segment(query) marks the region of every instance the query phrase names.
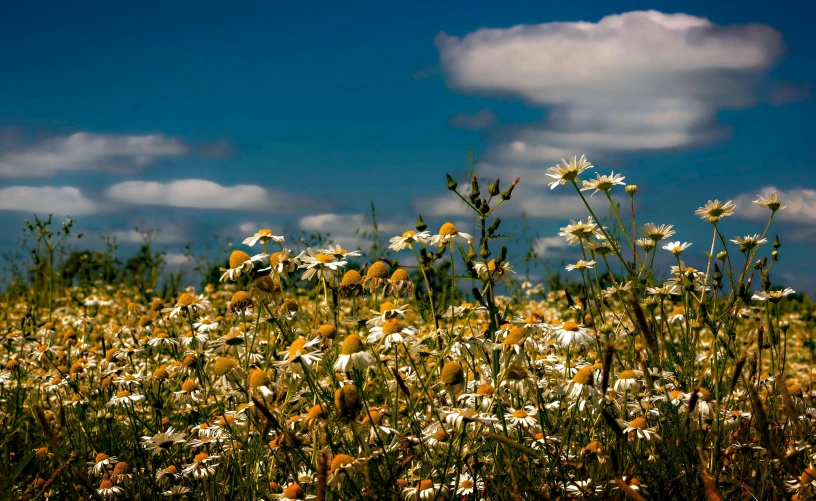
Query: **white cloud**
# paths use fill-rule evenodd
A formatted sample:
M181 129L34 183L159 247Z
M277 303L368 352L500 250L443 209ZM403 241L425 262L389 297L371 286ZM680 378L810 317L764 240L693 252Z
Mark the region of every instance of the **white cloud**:
M552 237L542 237L535 241L533 246L534 250L539 256L539 258L549 258L556 254L564 254L568 247L566 240L562 237L556 236Z
M506 29L480 29L461 38L441 33L436 38L443 73L452 88L466 92L518 98L550 111L543 123L525 125L508 130L488 156L504 162L554 162L558 157L582 152L597 153L625 150L652 150L696 145L724 137L728 132L715 121L718 110L751 106L757 101L756 85L778 60L784 48L780 33L764 25L718 26L703 18L682 14L666 14L655 11L638 11L605 17L597 22L555 22L537 25L521 25Z
M183 179L165 183L150 181L127 181L110 186L106 191L106 195L111 199L130 204L207 209L242 210L255 210L269 212L289 212L315 205L317 203L309 197L265 189L261 186L248 184L227 186L203 179Z
M325 213L316 215L302 217L298 222L299 228L306 232L313 232L330 233L330 241L347 249L355 249L359 247L365 249L369 247L363 234L373 232L372 222L366 215L358 213L350 214ZM403 226L395 222L378 220L378 228L382 235L383 242L387 242L391 237L404 231ZM412 225L406 227L412 229Z
M3 151L0 151L0 177L21 178L47 177L62 172L70 172L104 170L122 171L152 165L158 158L185 155L189 150L188 146L180 140L160 135L118 135L77 132L69 135L54 137L31 144L20 144L16 141L3 145Z
M12 186L5 188L0 188L0 210L9 211L76 216L91 214L98 210L98 205L84 196L78 188L70 186L55 187L47 186L42 187L28 186Z
M493 125L496 121L496 117L494 113L487 109L482 109L472 114L460 113L450 118L448 122L448 126L469 130L477 130L487 128Z
M746 193L738 195L733 201L737 206L735 215L742 218L760 221L766 221L770 215L769 209L752 203L759 195L766 196L773 192L777 192L780 202L788 208L777 212L774 218L775 221L786 221L816 225L816 189L801 189L779 190L771 185L761 189L754 193Z

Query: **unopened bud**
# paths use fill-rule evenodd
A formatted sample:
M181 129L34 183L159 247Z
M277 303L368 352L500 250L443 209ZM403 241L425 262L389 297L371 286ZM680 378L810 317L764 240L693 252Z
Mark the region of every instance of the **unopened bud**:
M633 196L637 193L638 189L637 185L626 185L625 190L628 195Z
M458 183L449 175L451 174L446 173L447 183L447 187L449 190L454 191L457 189Z
M480 190L477 176L473 176L472 181L470 197L471 201L474 202L479 198L480 194Z
M427 226L424 221L420 213L418 216L417 222L415 228L416 226L417 231L421 232L426 230Z
M506 245L502 245L500 249L500 252L498 257L498 261L503 262L506 260L508 249Z
M489 257L491 253L488 247L488 240L485 238L482 245L479 255L483 258L485 258Z
M488 234L492 236L498 228L501 223L501 219L496 217L488 229Z
M488 187L488 191L491 196L495 196L499 194L500 192L500 181L498 178L494 183L489 185Z
M724 262L727 256L727 252L725 251L721 251L716 255L717 259Z
M474 248L472 242L468 242L468 247L467 258L470 260L475 260L477 256Z
M772 245L774 249L777 249L781 247L781 243L779 241L778 235L776 235Z
M511 185L511 186L504 191L503 191L501 195L504 200L510 200L512 192L516 184L520 181L520 177L517 177Z

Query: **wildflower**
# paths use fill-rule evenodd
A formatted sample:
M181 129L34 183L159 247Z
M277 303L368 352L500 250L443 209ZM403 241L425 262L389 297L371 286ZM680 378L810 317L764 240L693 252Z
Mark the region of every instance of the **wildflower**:
M116 457L110 457L105 454L100 452L96 456L93 462L87 463L92 466L88 470L88 474L93 474L99 476L107 470L107 468L114 466L118 461Z
M624 423L627 425L623 433L631 433L638 438L643 439L648 441L654 439L660 439L659 435L653 431L653 429L649 428L645 419L641 417L638 417L628 423Z
M166 497L176 497L181 498L185 497L191 490L187 487L179 485L175 485L168 490L162 492L162 495Z
M182 475L186 477L192 476L196 480L205 479L215 474L215 470L218 465L213 463L219 456L210 456L206 453L202 452L194 456L193 463L186 467L182 471Z
M169 317L172 318L176 316L183 311L192 316L196 316L197 314L210 308L210 302L201 295L195 296L197 295L185 292L178 297L175 307L161 309L162 313L169 313Z
M109 406L120 406L125 405L129 403L134 403L146 398L142 395L134 394L124 390L119 392L106 404Z
M787 296L796 293L792 288L785 288L780 290L764 291L758 292L753 294L752 299L760 301L769 301L773 303L777 303Z
M331 247L331 246L326 249L319 250L320 253L322 253L333 256L336 260L344 260L350 257L360 257L362 254L358 251L349 251L343 248L339 245L335 245L335 247Z
M535 408L531 406L527 407L522 409L517 409L509 408L505 415L505 419L509 424L523 428L529 428L538 425Z
M597 178L588 181L586 180L583 181L581 191L596 190L591 194L593 195L599 191L602 191L606 193L610 192L613 186L618 185L626 185L623 181L625 176L615 175L614 170L609 176L605 175L596 174Z
M334 365L334 370L338 372L345 372L350 369L364 370L375 363L376 361L373 355L366 351L362 339L357 334L349 334L345 339L342 345L341 353Z
M460 474L457 478L451 481L451 488L456 490L455 494L459 497L470 497L476 492L480 492L484 490L484 481L482 478L478 477L474 480L473 476L466 472Z
M301 262L299 268L306 268L306 271L303 273L302 280L310 280L315 276L328 281L332 280L336 271L348 263L345 261L337 261L332 254L316 253L309 247L306 253L302 253L299 258Z
M412 327L408 326L404 326L402 322L397 318L390 318L384 322L381 326L376 326L370 329L366 342L370 343L374 343L384 339L384 345L386 350L390 349L391 345L395 343L401 343L405 342L406 338L411 338L416 334L416 330Z
M731 242L740 245L740 252L746 253L752 250L762 244L766 243L768 239L762 238L757 234L752 235L747 235L742 238L737 237L737 238L731 240Z
M592 216L589 216L585 222L581 220L577 221L571 220L569 225L561 228L558 235L564 237L570 245L575 245L584 242L588 242L593 237L600 239L605 238L603 233L598 227Z
M266 255L262 254L252 256L240 250L234 250L231 254L229 260L229 268L221 268L222 274L220 281L231 280L237 279L242 273L246 273L250 271L254 268L254 263L261 260Z
M243 244L251 247L260 241L263 245L269 242L269 241L273 241L277 243L283 243L286 239L282 236L275 236L270 229L259 229L254 235L243 240Z
M623 370L618 376L618 378L614 385L615 392L623 392L627 391L637 393L640 387L638 379L643 375L642 371L630 370Z
M776 191L774 191L766 196L758 195L758 199L752 202L758 205L770 209L774 213L777 211L786 209L788 207L782 205L778 199L778 195Z
M564 347L569 346L574 344L583 345L594 341L594 338L584 326L572 321L568 321L563 323L554 329L558 342Z
M179 433L175 433L172 427L166 431L152 436L142 436L142 446L154 455L157 455L164 451L169 450L174 444L183 444L185 441L185 436Z
M673 225L662 224L658 226L653 223L646 223L641 227L640 231L642 235L650 240L655 244L662 240L667 239L674 235L676 233L673 229Z
M230 356L225 356L223 357L218 357L213 364L213 370L216 376L220 378L219 383L224 387L228 389L235 389L240 388L240 383L247 375L239 365L237 360Z
M299 263L298 260L290 256L290 250L285 248L280 251L272 253L268 258L270 265L257 271L262 272L272 270L276 275L287 278L290 273L294 272Z
M679 286L675 283L666 282L660 287L647 287L647 292L656 296L660 298L664 298L668 297L672 295L680 295L681 291Z
M341 292L344 296L348 296L353 292L359 289L363 281L363 278L358 271L354 270L348 270L343 276L341 280L340 287Z
M334 398L335 410L340 418L348 420L354 420L357 416L362 408L362 401L359 394L354 386L350 384L346 384L335 391Z
M720 218L733 215L735 205L730 201L723 203L718 200L709 201L702 207L698 208L694 213L699 216L704 220L715 224Z
M159 347L170 347L178 345L178 341L169 337L165 332L157 331L148 341L148 346Z
M280 356L284 359L274 363L278 366L288 368L296 374L302 374L301 360L306 366L311 366L321 360L323 353L312 348L322 340L319 337L309 341L302 337L298 337L290 346L287 350L280 352Z
M415 486L409 487L403 489L403 496L408 500L420 500L424 501L429 500L436 499L440 496L447 496L447 488L440 483L436 483L430 479L424 479L417 482Z
M465 376L461 364L455 361L447 361L443 367L441 373L441 381L450 394L456 395L464 389L465 385Z
M278 499L284 501L313 500L317 497L313 495L307 495L301 486L298 483L294 483L287 486L281 494L276 494L272 496Z
M640 238L636 240L636 244L640 247L644 249L644 251L648 253L656 247L655 241L649 238Z
M687 242L682 244L678 241L672 242L662 247L662 248L671 252L676 256L679 256L682 252L691 246L692 244Z
M577 270L581 271L585 271L588 269L592 269L596 263L594 260L590 261L580 260L574 264L570 264L566 266L566 270L569 271Z
M581 173L594 166L587 160L585 155L581 155L580 159L574 156L568 162L562 158L561 164L548 168L546 175L555 180L549 183L550 188L553 189L558 185L562 185L568 182L574 182Z
M396 251L398 251L412 247L414 243L425 244L429 242L431 237L430 233L426 231L418 232L410 230L403 233L402 236L397 236L393 237L388 241L390 242L389 249Z
M236 291L227 305L227 312L234 314L238 314L246 311L253 306L253 301L249 293L245 291Z
M104 479L100 484L99 489L97 489L97 493L101 496L105 498L111 499L115 497L115 496L124 492L124 489L113 484L110 480Z
M375 316L365 322L369 328L376 326L380 326L390 319L395 318L401 318L405 316L409 308L409 304L398 306L389 301L385 301L380 304L380 310L370 310Z
M430 243L437 247L444 247L453 242L457 237L469 243L472 241L472 237L469 233L460 232L452 222L446 222L439 228L439 233L431 238Z

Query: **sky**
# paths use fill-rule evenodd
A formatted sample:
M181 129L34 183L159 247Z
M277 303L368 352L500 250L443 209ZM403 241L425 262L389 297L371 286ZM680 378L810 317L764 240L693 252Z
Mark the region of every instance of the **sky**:
M554 263L576 259L575 251L556 238L560 227L587 214L570 186L547 187L546 169L565 157L586 154L599 174L619 173L640 188L635 202L639 222L675 224L676 239L695 243L684 257L691 263L704 262L712 227L693 213L709 199L734 200L738 211L720 225L728 238L762 232L768 213L750 203L759 195L776 190L788 209L779 213L769 234L782 240L776 281L811 294L816 291L816 269L810 262L816 237L816 187L813 84L816 79L816 38L810 24L814 8L806 2L740 2L738 10L726 2L320 2L283 4L270 2L88 2L0 2L0 250L14 249L23 221L33 213L73 218L87 234L86 245L100 245L99 235L117 236L124 253L139 243L135 227L161 229L156 240L178 264L185 243L201 249L216 234L241 239L266 226L277 232L327 231L344 247L361 243L354 229L369 223L364 215L373 203L386 238L412 228L419 212L434 231L445 220L470 225L461 202L446 190L445 171L464 182L470 165L465 155L470 147L479 159L475 172L484 180L522 178L512 200L498 210L505 231L530 239L540 255ZM591 199L601 212L604 201L599 194Z

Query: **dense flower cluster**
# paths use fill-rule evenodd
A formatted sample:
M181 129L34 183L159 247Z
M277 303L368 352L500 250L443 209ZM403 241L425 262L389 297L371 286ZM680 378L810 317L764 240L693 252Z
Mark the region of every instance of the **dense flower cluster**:
M147 290L102 283L94 287L66 287L47 308L34 308L21 296L6 295L0 362L0 422L5 480L14 499L54 498L150 499L160 497L199 499L492 499L698 499L796 497L804 500L816 494L812 352L813 309L806 300L787 308L794 290L772 286L769 273L779 256L778 239L766 256L768 226L781 205L774 192L755 202L768 209L769 221L763 234L726 239L722 220L740 209L730 202L710 201L695 211L714 231L705 269L694 269L682 260L692 243L669 240L677 231L669 224L624 224L609 192L621 185L633 201L638 189L614 174L582 182L578 177L593 166L582 156L549 169L550 187L608 196L611 217L605 227L587 203L588 217L566 224L559 233L584 256L565 268L574 285L560 291L515 281L506 246L494 254L487 243L500 237L492 212L511 198L513 186L501 192L497 180L483 199L475 177L469 194L461 194L450 176L448 186L473 210L478 234L463 233L451 221L430 233L422 222L389 240L395 261L335 247L291 251L285 239L264 228L242 241L258 255L235 249L222 269L219 283L164 299ZM672 264L667 271L653 269L656 255L663 252ZM468 299L456 283L477 283Z

